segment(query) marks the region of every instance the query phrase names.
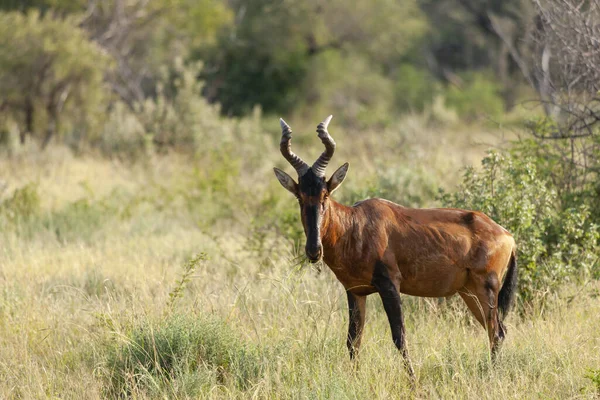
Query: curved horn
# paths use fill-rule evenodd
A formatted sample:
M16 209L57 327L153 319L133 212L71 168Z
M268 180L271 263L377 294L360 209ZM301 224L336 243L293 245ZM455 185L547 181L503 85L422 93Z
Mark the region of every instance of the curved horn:
M321 155L315 162L312 167L313 170L317 176L324 177L325 175L325 170L328 164L334 153L336 144L335 142L328 132L327 128L332 118L332 115L329 115L324 121L319 124L317 128L318 136L321 140L325 147L325 151Z
M303 175L308 171L309 167L300 157L294 154L291 150L291 137L292 131L288 124L280 117L280 125L282 129L282 137L280 143L280 150L284 158L294 167L297 172L299 177Z

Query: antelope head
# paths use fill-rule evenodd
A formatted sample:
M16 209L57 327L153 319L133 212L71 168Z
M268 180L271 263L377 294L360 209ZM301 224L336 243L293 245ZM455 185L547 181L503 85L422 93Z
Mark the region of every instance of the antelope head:
M291 138L292 130L284 120L280 119L282 134L280 149L283 156L294 168L298 175L298 182L278 168L274 168L275 175L283 187L292 193L298 200L301 212L301 217L306 237L305 253L310 262L318 262L323 256L322 238L323 227L327 222L330 196L342 183L348 170L349 164L345 163L333 173L329 180L325 180L325 170L334 153L336 144L327 129L333 116L329 116L317 126L317 133L325 147L325 150L311 167L291 150Z

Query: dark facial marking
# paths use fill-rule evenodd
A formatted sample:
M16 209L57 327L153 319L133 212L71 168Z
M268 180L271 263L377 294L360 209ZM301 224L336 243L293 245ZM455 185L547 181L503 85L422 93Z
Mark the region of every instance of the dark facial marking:
M303 176L299 178L299 186L300 192L306 196L312 197L315 196L321 196L321 194L326 187L325 177L318 177L310 168Z
M301 209L307 239L305 248L307 257L312 261L317 261L322 255L322 251L320 233L320 228L323 210L323 203L326 193L326 183L324 177L318 177L310 168L305 175L299 178L299 198L302 210Z
M307 255L310 258L317 258L320 248L320 207L317 205L305 205L304 208L304 212L307 230L306 231L306 235L307 239L306 246Z

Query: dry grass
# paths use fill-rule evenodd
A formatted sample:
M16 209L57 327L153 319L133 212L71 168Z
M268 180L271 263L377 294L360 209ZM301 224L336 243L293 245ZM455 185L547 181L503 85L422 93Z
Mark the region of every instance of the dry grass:
M247 143L233 163L237 168L233 176L210 174L214 161L165 155L132 165L91 157L75 157L63 149L53 149L43 156L29 152L0 162L1 179L7 184L3 200L25 183L37 182L41 205L34 216L2 226L0 256L0 398L103 398L120 394L138 398L403 398L597 398L599 389L585 376L588 368L600 369L600 318L597 282L581 290L569 286L541 312L523 317L512 314L508 320L509 336L496 366L490 364L484 330L475 324L460 301L442 302L405 297L409 347L419 382L412 392L400 359L391 342L387 321L378 298L370 297L363 350L355 366L348 359L345 347L347 316L345 293L330 271L295 267L295 252L289 242L268 231L260 245L251 240L256 230L286 212L296 212L294 203L277 184L268 169L279 161L274 138L264 137L258 142L272 142L274 150L255 158L256 146ZM339 134L336 164L348 160L355 166L350 175L349 189L341 189L339 196L348 198L361 189L357 182L375 178L381 165L404 166L409 172L426 163L421 176L430 176L434 184L452 185L460 164L478 159L483 152L457 132L439 129L421 137L424 127L407 120L399 137L385 134L386 145L381 151L374 134L352 138ZM186 363L154 370L136 370L115 362L140 334L155 340L149 359L158 361L173 348L158 344L160 334L180 341L204 356L185 353ZM209 260L199 264L173 307L169 307L169 295L175 288L185 262L199 251L208 254ZM199 345L185 332L203 332ZM218 321L213 330L204 330L204 321ZM123 378L126 386L115 386L115 374ZM299 154L319 154L317 146ZM245 381L234 379L243 369ZM86 207L73 205L84 200Z

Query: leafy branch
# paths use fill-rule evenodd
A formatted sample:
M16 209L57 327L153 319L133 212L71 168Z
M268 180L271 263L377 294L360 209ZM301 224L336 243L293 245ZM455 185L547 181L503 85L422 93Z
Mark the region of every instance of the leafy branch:
M207 255L204 253L199 253L190 259L185 263L183 267L183 271L180 279L176 281L175 287L173 289L169 294L169 298L167 304L167 310L172 311L176 303L179 298L183 297L183 292L188 283L191 279L192 276L202 262L207 260Z

